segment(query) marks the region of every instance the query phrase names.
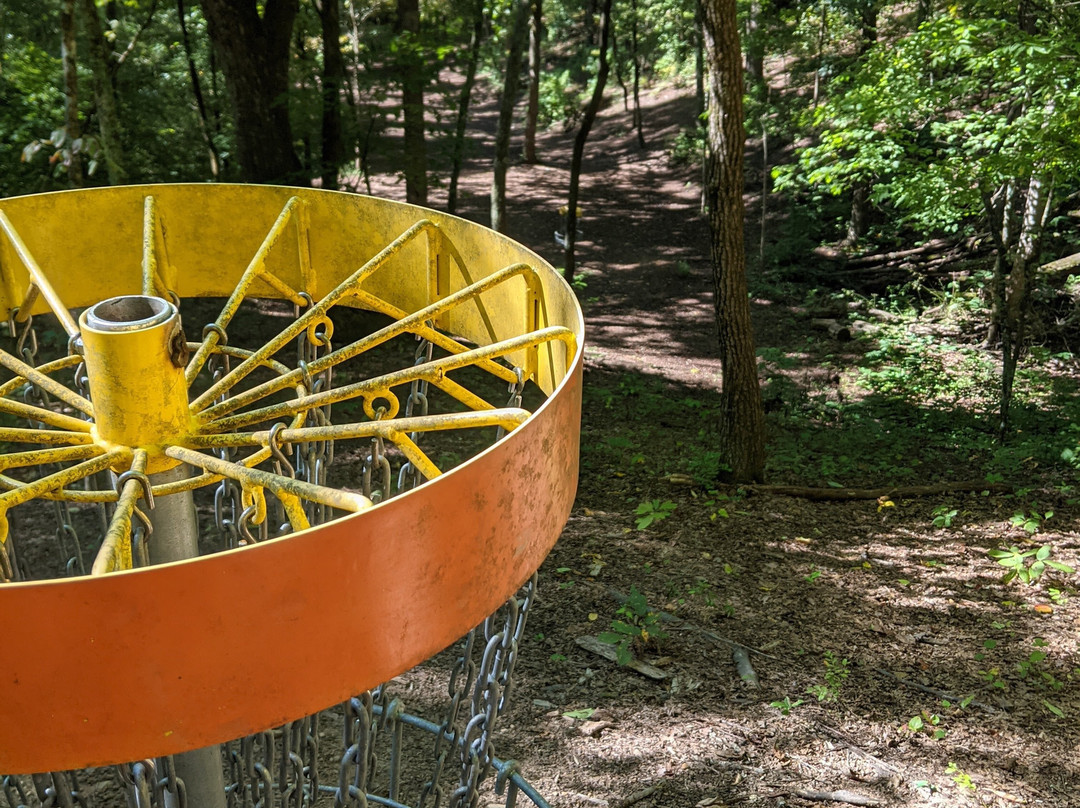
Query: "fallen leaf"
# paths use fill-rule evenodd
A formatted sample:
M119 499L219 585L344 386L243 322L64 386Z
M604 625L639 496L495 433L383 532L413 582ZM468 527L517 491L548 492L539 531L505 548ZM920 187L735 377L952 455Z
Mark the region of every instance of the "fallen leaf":
M1053 607L1048 604L1037 604L1033 606L1033 610L1041 614L1053 614Z
M589 613L588 618L589 621L596 621L598 618L598 613Z

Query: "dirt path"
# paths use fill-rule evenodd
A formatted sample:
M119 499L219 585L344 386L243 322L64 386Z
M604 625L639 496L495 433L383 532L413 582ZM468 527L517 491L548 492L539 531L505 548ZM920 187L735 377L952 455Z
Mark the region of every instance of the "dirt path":
M1017 503L1007 497L961 496L944 499L957 510L949 528L933 526L935 501L823 504L715 489L714 407L720 369L715 356L708 246L695 171L670 166L666 143L693 119L691 93L670 90L645 96L646 150L638 148L620 99L604 110L590 139L583 180L580 253L588 340L580 492L568 529L540 573L540 598L519 663L515 706L496 744L500 756L516 758L539 791L556 806L623 806L826 805L1080 805L1078 601L1064 584L1052 603L1047 588L1005 584L987 549L1028 538L1008 523ZM540 138L542 164L510 169L509 233L559 267L564 260L552 237L566 193L572 136L553 130ZM807 339L806 319L785 300L755 300L758 345L783 352L798 365L788 380L805 394L829 395L836 365L851 359L838 344ZM662 680L651 680L581 648L575 640L609 629L620 605L612 594L641 591L652 615L662 610L678 619L658 627L668 637L638 652L665 672ZM463 215L485 223L495 102L490 97L476 109L473 155L461 182ZM1057 559L1078 566L1080 543L1075 513L1058 497L1059 519L1039 540L1054 544ZM742 679L729 642L746 646L757 684ZM404 189L386 176L376 179L374 193L400 198ZM642 503L661 516L642 530L634 525ZM439 207L446 192L436 189L430 202Z

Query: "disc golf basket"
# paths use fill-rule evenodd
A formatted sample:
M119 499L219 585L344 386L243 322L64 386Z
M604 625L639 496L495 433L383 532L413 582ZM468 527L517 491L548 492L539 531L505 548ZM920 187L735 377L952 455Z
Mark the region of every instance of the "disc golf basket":
M544 805L510 762L496 758L491 738L510 694L515 660L535 588L534 573L566 522L577 482L582 320L572 292L548 264L527 249L476 224L416 207L339 193L269 187L175 185L97 189L0 200L0 317L7 318L12 345L0 353L0 756L0 808L20 806L471 806L526 797ZM414 713L402 699L407 688L423 709ZM462 645L414 671L464 635Z

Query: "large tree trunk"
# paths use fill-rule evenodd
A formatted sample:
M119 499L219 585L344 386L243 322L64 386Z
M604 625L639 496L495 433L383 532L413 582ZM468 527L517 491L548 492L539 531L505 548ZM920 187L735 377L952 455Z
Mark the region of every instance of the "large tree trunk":
M341 32L339 0L317 0L316 7L321 23L323 58L322 78L321 169L322 188L334 190L338 189L338 170L344 158L341 107L341 90L345 82L345 67L340 42Z
M202 9L207 21L209 35L224 74L236 124L236 150L242 178L250 182L280 182L302 185L301 164L294 150L288 105L289 82L288 77L290 37L300 0L266 0L261 17L257 0L202 0Z
M526 163L537 163L535 144L539 111L539 86L542 67L541 54L542 22L542 0L532 0L532 13L529 31L528 67L529 71L529 92L525 126L523 155Z
M107 44L97 6L94 0L83 0L82 9L89 50L96 107L103 151L110 184L119 185L127 182L127 172L124 166L122 128L114 81L109 67L110 49Z
M465 76L459 99L458 110L452 154L451 171L448 193L447 209L451 214L456 212L458 184L464 155L464 147L468 118L468 113L479 60L484 28L484 10L485 0L476 0L474 12L473 30L470 42L470 47Z
M426 205L428 189L424 112L424 68L419 48L420 16L418 0L397 0L396 31L404 41L398 65L401 79L404 139L404 171L406 182L406 199L410 204Z
M709 64L709 101L707 181L719 350L722 367L722 387L720 397L720 439L733 482L759 481L763 475L765 455L764 415L758 378L747 288L744 234L743 163L745 137L743 126L743 75L735 0L705 0L703 4L706 54Z
M611 23L612 0L604 0L600 18L599 45L599 62L596 80L591 98L583 116L581 126L576 136L572 158L570 177L570 184L566 220L566 236L564 276L567 282L572 284L576 270L575 257L580 176L586 142L593 123L601 105L610 67L608 56L608 46Z
M78 109L78 93L75 12L75 0L64 0L60 16L62 41L61 46L65 100L65 121L66 143L68 154L67 169L70 182L75 187L81 187L84 183L82 156L78 149L81 144L81 128Z
M518 0L507 45L508 52L500 101L500 112L496 135L490 202L491 228L499 232L505 232L506 202L506 177L508 166L513 114L520 77L521 59L530 5L528 0Z

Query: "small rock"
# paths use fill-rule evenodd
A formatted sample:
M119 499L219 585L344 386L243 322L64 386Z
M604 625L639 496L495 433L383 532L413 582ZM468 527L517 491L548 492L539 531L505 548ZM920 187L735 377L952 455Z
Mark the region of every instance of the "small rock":
M599 737L602 732L606 729L612 728L614 725L608 721L585 721L580 725L579 730L581 734L590 737Z
M542 709L552 709L556 707L555 703L541 699L533 699L532 703L534 707Z

